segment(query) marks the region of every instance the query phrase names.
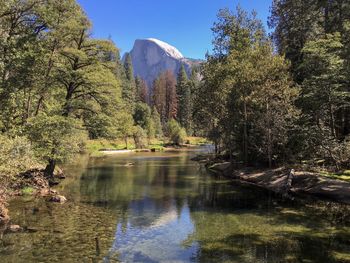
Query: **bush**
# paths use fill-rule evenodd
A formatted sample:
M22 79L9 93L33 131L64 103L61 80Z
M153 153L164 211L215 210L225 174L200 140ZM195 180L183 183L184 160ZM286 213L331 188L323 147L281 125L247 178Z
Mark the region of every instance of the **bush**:
M67 161L72 158L76 154L83 151L87 137L86 131L84 131L80 122L74 119L60 116L50 116L42 114L30 120L28 132L29 138L33 144L36 156L41 160L48 161L52 159L59 162Z
M135 147L139 149L145 148L146 145L145 140L147 136L146 133L142 127L138 126L137 126L134 128L133 139L134 137Z
M168 122L167 127L167 134L171 142L177 145L183 144L186 137L187 136L186 133L185 129L181 127L179 123L173 119L172 119Z
M22 172L24 172L38 165L38 163L35 157L30 143L27 138L23 137L18 137L10 138L4 135L0 135L0 176L2 180L16 175Z

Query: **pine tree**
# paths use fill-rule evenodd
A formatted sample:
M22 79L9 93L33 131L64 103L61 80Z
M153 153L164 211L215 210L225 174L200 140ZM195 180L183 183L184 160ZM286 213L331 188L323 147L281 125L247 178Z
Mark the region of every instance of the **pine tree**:
M191 120L192 110L191 89L191 84L186 73L184 65L182 65L178 74L177 79L177 92L178 104L177 119L181 126L185 128L188 134L191 130Z
M146 81L139 77L136 77L135 80L137 93L136 91L136 101L146 103L147 103L148 105L149 101L148 89Z
M133 69L132 61L131 57L129 53L126 53L125 58L124 65L125 75L126 79L123 81L122 88L122 96L128 107L132 110L133 110L136 99L137 94L136 93L136 86Z

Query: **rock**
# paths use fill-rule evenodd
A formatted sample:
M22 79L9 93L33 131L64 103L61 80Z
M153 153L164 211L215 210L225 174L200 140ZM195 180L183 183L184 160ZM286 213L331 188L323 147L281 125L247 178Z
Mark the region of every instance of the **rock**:
M19 232L23 230L22 227L21 227L18 225L10 225L8 228L8 229L10 232L14 232L15 234L15 232Z
M56 195L52 196L49 200L50 202L65 203L67 201L66 197L65 197L61 195Z
M209 156L207 155L198 155L196 156L192 158L191 157L191 161L204 162L209 160Z
M64 173L62 169L57 166L56 165L54 172L54 176L55 176L61 179L61 177L64 177L63 179L65 178Z
M57 193L57 191L52 189L46 188L45 189L41 189L38 193L39 195L44 197L47 196L52 195L56 195Z
M231 166L232 167L230 162L224 162L222 163L216 163L208 167L208 170L214 173L215 174L225 176L230 176L232 172Z
M186 71L189 76L191 73L191 68L196 65L200 65L201 61L199 60L188 59L183 56L176 48L162 41L152 38L147 39L139 39L135 41L133 49L130 52L132 62L135 76L138 76L145 80L149 87L151 87L154 80L158 77L160 73L170 70L176 77L182 65L184 65Z

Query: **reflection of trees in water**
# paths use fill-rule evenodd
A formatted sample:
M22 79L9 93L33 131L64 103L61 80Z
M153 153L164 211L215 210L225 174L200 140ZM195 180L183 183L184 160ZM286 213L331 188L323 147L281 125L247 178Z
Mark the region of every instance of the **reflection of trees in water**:
M182 210L188 202L191 211L190 215L195 227L195 233L185 242L190 244L194 241L199 242L200 248L194 261L215 262L227 260L242 262L299 262L305 259L315 262L337 262L333 252L345 253L347 256L350 238L348 228L341 229L338 224L333 224L339 217L337 210L326 207L324 213L312 215L316 210L308 210L292 204L287 204L265 191L254 188L228 184L227 182L217 181L204 173L198 176L198 168L194 166L189 166L185 155L180 158L176 157L135 161L135 167L112 166L110 161L106 164L97 165L87 170L80 180L80 190L83 200L97 206L101 206L118 211L117 225L121 226L121 231L126 233L129 225L141 229L148 229L154 225L165 224L174 219L174 215L179 218ZM293 213L283 213L288 209Z
M212 177L206 178L202 176L202 180L198 185L198 194L189 198L192 220L195 226L195 233L189 238L187 242L197 241L200 246L200 250L195 260L199 262L220 262L229 259L235 262L299 262L306 260L313 262L339 262L335 256L337 252L342 252L350 258L348 241L350 236L349 228L343 228L340 224L334 229L333 219L329 221L325 220L328 213L314 207L308 208L301 204L295 203L287 203L279 198L259 189L218 182L214 183Z
M135 161L135 166L131 167L124 167L120 165L103 165L87 169L80 179L80 192L83 201L98 206L103 206L112 209L121 209L125 212L129 213L132 209L136 210L144 208L142 212L135 212L137 216L149 210L150 211L154 208L154 214L159 214L162 210L167 211L170 206L175 205L176 210L181 210L182 205L188 194L192 192L193 188L193 182L186 180L186 174L190 174L196 172L196 168L191 166L186 166L187 157L182 156L178 158L158 158Z

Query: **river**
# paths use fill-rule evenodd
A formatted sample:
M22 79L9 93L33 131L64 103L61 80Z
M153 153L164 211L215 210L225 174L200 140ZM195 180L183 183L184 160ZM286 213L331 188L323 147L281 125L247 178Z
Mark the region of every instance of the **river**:
M284 200L258 188L245 186L210 176L199 164L190 160L196 151L185 152L145 153L136 153L106 156L101 158L78 157L73 164L66 165L65 170L68 176L56 189L70 200L64 205L46 202L43 198L21 197L10 202L10 215L13 223L18 224L26 228L25 232L5 234L0 241L0 262L216 262L350 262L350 222L340 211L349 208L328 203L304 203Z

